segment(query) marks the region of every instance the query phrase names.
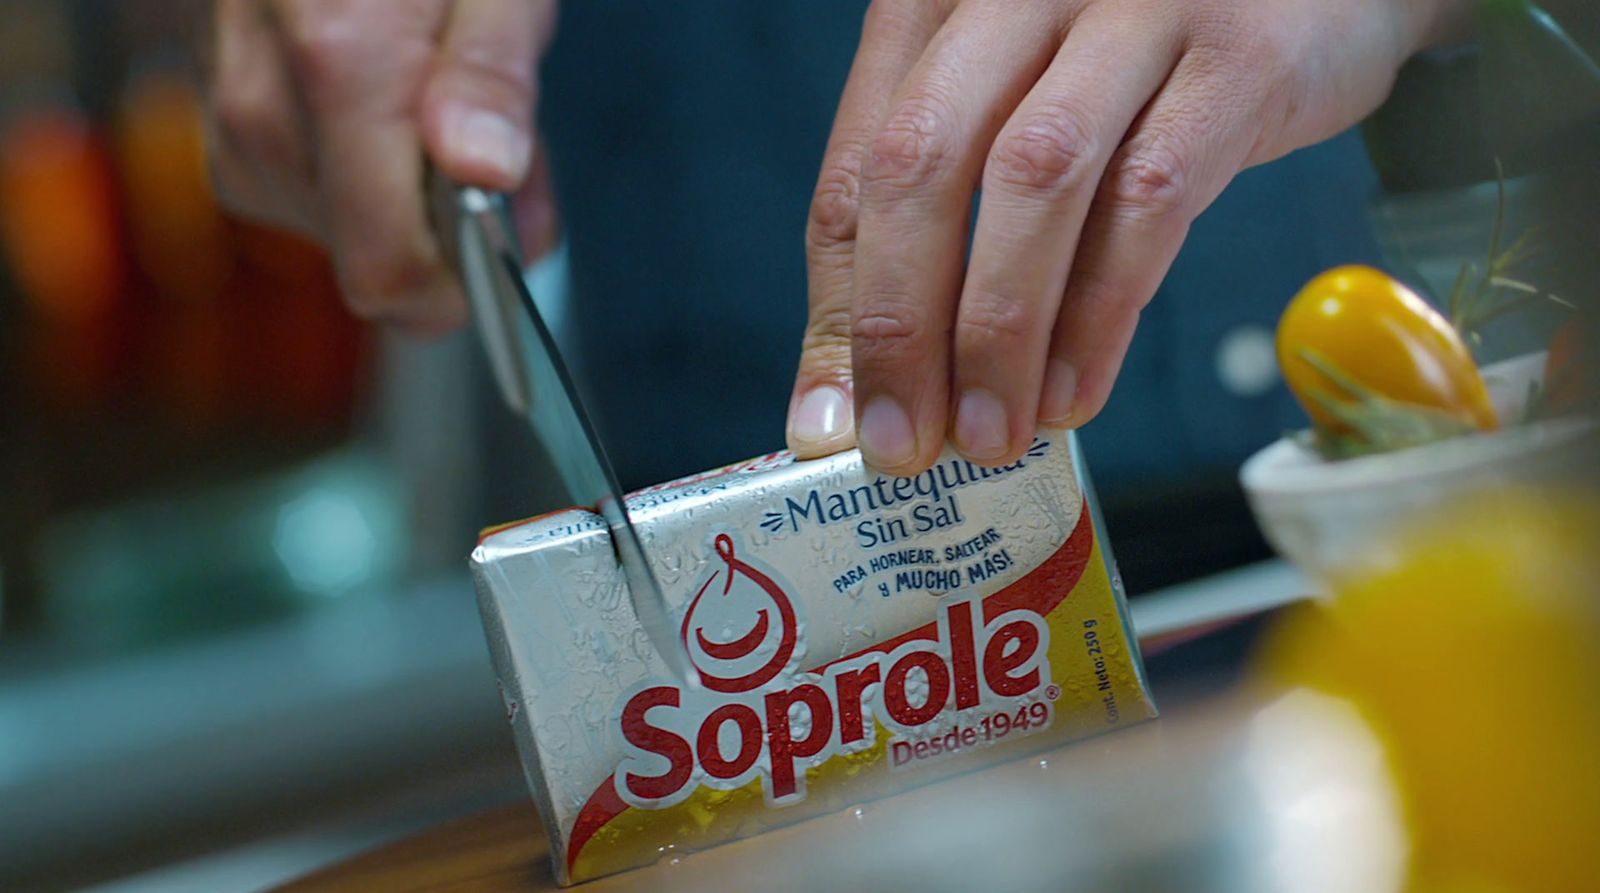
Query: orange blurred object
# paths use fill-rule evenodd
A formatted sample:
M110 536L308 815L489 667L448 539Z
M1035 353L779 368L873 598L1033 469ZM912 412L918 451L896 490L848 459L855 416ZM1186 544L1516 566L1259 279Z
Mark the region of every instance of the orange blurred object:
M215 201L209 179L204 144L202 100L191 78L179 72L161 71L141 76L130 85L120 105L117 124L117 148L127 197L128 221L137 261L160 295L192 303L217 299L223 294L234 268L234 254L227 223Z
M240 272L230 300L236 303L238 316L232 359L241 365L243 397L252 406L299 427L324 427L348 424L354 412L358 388L367 358L368 331L342 305L330 258L321 249L291 232L242 222L236 226Z
M224 297L236 272L235 251L231 231L211 192L205 154L201 97L191 78L176 70L154 69L135 77L125 88L117 108L115 124L116 147L134 259L157 304L148 308L151 323L142 360L162 409L186 425L213 425L223 420L238 397L230 378Z
M10 269L27 301L39 314L54 321L82 324L105 319L125 292L129 267L122 247L116 179L104 146L81 114L67 106L30 109L10 118L0 129L0 237Z
M224 422L233 410L252 411L248 404L238 401L228 368L230 357L225 335L226 308L220 300L202 303L168 306L156 314L145 338L143 362L161 409L167 413L169 420L193 430L214 426Z

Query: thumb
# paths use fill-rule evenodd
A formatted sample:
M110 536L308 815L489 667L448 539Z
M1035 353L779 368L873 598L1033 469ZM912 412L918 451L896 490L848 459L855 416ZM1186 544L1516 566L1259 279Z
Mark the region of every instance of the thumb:
M503 191L515 191L528 175L532 154L532 121L536 92L537 57L553 22L553 4L544 0L480 0L455 3L440 40L437 62L422 95L421 120L424 141L430 157L443 173L457 182Z
M855 446L855 440L850 340L850 309L847 302L833 306L814 304L803 341L801 359L789 410L787 433L787 445L800 459L824 456Z

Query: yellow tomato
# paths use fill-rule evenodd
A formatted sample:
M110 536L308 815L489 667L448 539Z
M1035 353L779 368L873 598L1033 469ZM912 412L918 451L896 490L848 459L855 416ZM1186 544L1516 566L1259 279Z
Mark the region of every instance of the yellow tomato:
M1339 586L1332 599L1294 614L1270 633L1259 664L1277 682L1310 687L1354 704L1384 744L1411 840L1409 893L1489 889L1503 893L1590 893L1600 873L1600 676L1600 555L1600 507L1592 493L1563 493L1510 490L1471 498L1395 538L1393 566Z
M1331 269L1314 278L1293 298L1278 325L1277 356L1288 386L1319 428L1335 434L1352 434L1352 429L1327 409L1316 394L1341 402L1355 402L1348 392L1306 359L1307 352L1322 359L1365 389L1388 399L1444 412L1472 428L1491 431L1499 425L1481 374L1460 335L1444 317L1402 283L1371 267L1351 265Z

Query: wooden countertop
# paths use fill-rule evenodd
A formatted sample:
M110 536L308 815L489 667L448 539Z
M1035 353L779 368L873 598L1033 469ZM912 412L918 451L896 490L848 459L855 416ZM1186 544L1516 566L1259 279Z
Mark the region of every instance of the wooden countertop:
M406 838L277 888L276 893L410 893L414 891L458 891L464 893L521 893L559 890L551 870L548 843L533 804L525 801L500 807Z
M275 888L274 893L536 893L561 890L552 872L549 843L532 802L524 799L422 832ZM1049 752L898 794L872 809L879 812L898 804L904 816L938 803L941 790L963 792L983 787L984 781L1023 775L1027 783L1058 791L1060 804L1072 803L1075 795L1105 793L1106 787L1084 787L1086 778L1096 786L1123 775L1122 785L1135 785L1136 777L1168 762L1158 723L1147 723L1105 738L1062 745L1077 752L1052 773L1054 781L1033 778L1034 764L1058 763ZM759 889L767 875L744 873L785 851L826 852L850 831L838 823L810 820L690 856L699 868L749 889ZM1169 624L1150 624L1142 641L1147 657L1255 614L1264 606L1251 605L1232 615L1213 608L1199 613L1221 618L1198 624L1188 615ZM589 893L659 892L665 879L652 868L598 878L573 889ZM1110 761L1111 752L1149 750L1142 762ZM1211 737L1234 724L1229 722L1199 723ZM1290 599L1277 597L1272 606Z

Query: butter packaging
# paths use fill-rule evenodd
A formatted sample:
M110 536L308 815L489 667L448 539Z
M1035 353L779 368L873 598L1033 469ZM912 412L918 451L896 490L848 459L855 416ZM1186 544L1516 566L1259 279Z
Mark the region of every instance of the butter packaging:
M627 502L700 681L689 687L670 675L636 622L605 526L591 511L573 509L487 531L471 560L496 671L529 782L549 834L561 883L580 882L885 796L914 785L1155 716L1112 558L1103 543L1073 437L1043 430L1022 459L1001 469L985 469L947 453L931 470L903 479L872 473L854 451L803 463L782 452L634 493Z

